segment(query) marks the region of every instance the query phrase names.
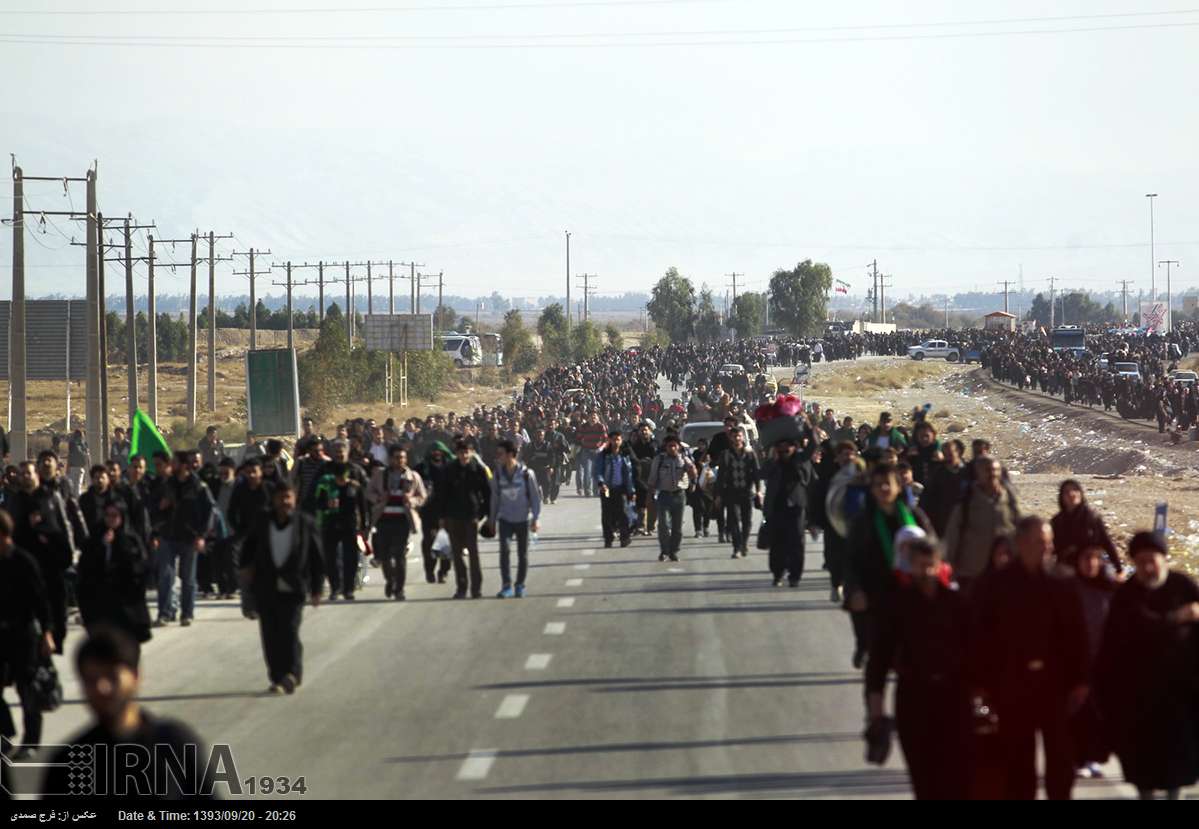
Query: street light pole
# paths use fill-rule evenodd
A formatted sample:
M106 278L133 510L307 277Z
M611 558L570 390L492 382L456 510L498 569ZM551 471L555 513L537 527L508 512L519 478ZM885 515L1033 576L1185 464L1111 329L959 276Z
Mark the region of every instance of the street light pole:
M1180 262L1177 260L1164 260L1156 264L1159 267L1164 264L1167 269L1167 298L1166 329L1167 333L1172 333L1172 318L1171 295L1171 266L1180 267Z
M1146 194L1146 198L1149 199L1150 211L1150 230L1151 236L1150 240L1151 256L1151 302L1156 302L1155 277L1155 261L1154 238L1154 199L1159 195L1155 193Z
M566 324L567 332L569 335L571 320L570 285L570 231L565 231L566 249Z

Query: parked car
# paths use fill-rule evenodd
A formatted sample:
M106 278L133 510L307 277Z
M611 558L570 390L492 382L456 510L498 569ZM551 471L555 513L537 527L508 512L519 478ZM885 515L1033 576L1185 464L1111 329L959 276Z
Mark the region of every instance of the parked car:
M981 363L982 355L982 350L977 347L968 347L963 354L963 362L968 364L974 362Z
M937 358L945 359L950 362L958 362L961 356L961 350L956 346L950 346L946 340L930 340L916 346L909 347L908 352L911 359L919 361L928 358L932 359Z
M1185 386L1190 386L1199 382L1199 374L1193 371L1183 370L1175 370L1170 373L1170 379L1177 384Z
M710 442L713 436L725 429L722 421L699 421L685 424L679 435L680 440L685 446L693 447L699 439L705 439ZM742 422L741 427L744 431L750 447L756 449L758 445L758 433L756 423L751 420Z

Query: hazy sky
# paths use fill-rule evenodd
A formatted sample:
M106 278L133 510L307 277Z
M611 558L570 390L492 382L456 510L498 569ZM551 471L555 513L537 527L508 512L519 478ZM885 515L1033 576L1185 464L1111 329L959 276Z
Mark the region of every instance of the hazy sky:
M544 295L565 290L564 230L571 230L571 271L597 273L602 293L644 290L669 266L723 291L729 271L760 287L773 269L810 257L827 262L861 294L869 260L894 277L893 295L988 287L1023 272L1029 289L1055 274L1066 288L1110 289L1121 278L1149 288L1149 192L1156 192L1156 259L1182 259L1173 290L1199 284L1199 103L1199 11L1168 14L1181 6L1115 2L785 2L781 0L661 0L654 2L351 0L343 6L390 6L390 11L294 12L337 0L243 0L259 13L175 14L224 4L197 0L128 3L121 0L0 0L0 143L30 175L80 175L98 158L101 210L158 222L159 236L185 236L194 228L238 235L221 248L270 247L274 259L416 258L458 294ZM26 243L31 294L83 292L82 252L51 229ZM61 185L27 185L33 208L67 208ZM10 296L11 231L0 231L0 297ZM172 14L24 14L31 9L158 10ZM220 266L218 289L243 293L246 281ZM182 270L161 288L177 294L186 281ZM105 45L82 45L78 36L98 36ZM56 225L82 239L82 226ZM69 200L83 208L80 186Z

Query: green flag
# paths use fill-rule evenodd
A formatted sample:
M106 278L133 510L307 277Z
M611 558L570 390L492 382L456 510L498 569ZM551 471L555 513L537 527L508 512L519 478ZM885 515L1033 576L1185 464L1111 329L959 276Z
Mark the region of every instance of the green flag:
M131 440L130 459L140 454L149 463L154 453L160 451L166 452L169 456L171 449L149 416L139 408L134 416L131 428Z

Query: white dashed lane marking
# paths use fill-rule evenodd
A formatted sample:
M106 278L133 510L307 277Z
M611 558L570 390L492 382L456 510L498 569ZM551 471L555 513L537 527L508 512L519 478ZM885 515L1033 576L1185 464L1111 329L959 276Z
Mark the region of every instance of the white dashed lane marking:
M525 665L525 670L543 670L547 668L552 658L552 654L531 654L527 659Z
M585 549L580 552L584 556L593 556L596 552L592 549Z
M512 694L505 696L495 714L495 719L512 719L519 718L522 714L530 698L528 694Z
M565 622L550 622L545 625L543 633L546 635L560 635L565 632L566 624Z
M569 608L574 606L575 602L575 597L565 597L558 599L556 606L559 608Z
M565 586L570 587L577 587L583 585L583 579L579 578L572 578L565 581Z
M590 563L584 563L580 564L574 565L574 569L579 570L585 570L590 569L591 566Z
M457 774L457 780L482 780L487 777L498 754L498 749L472 749L464 761Z

